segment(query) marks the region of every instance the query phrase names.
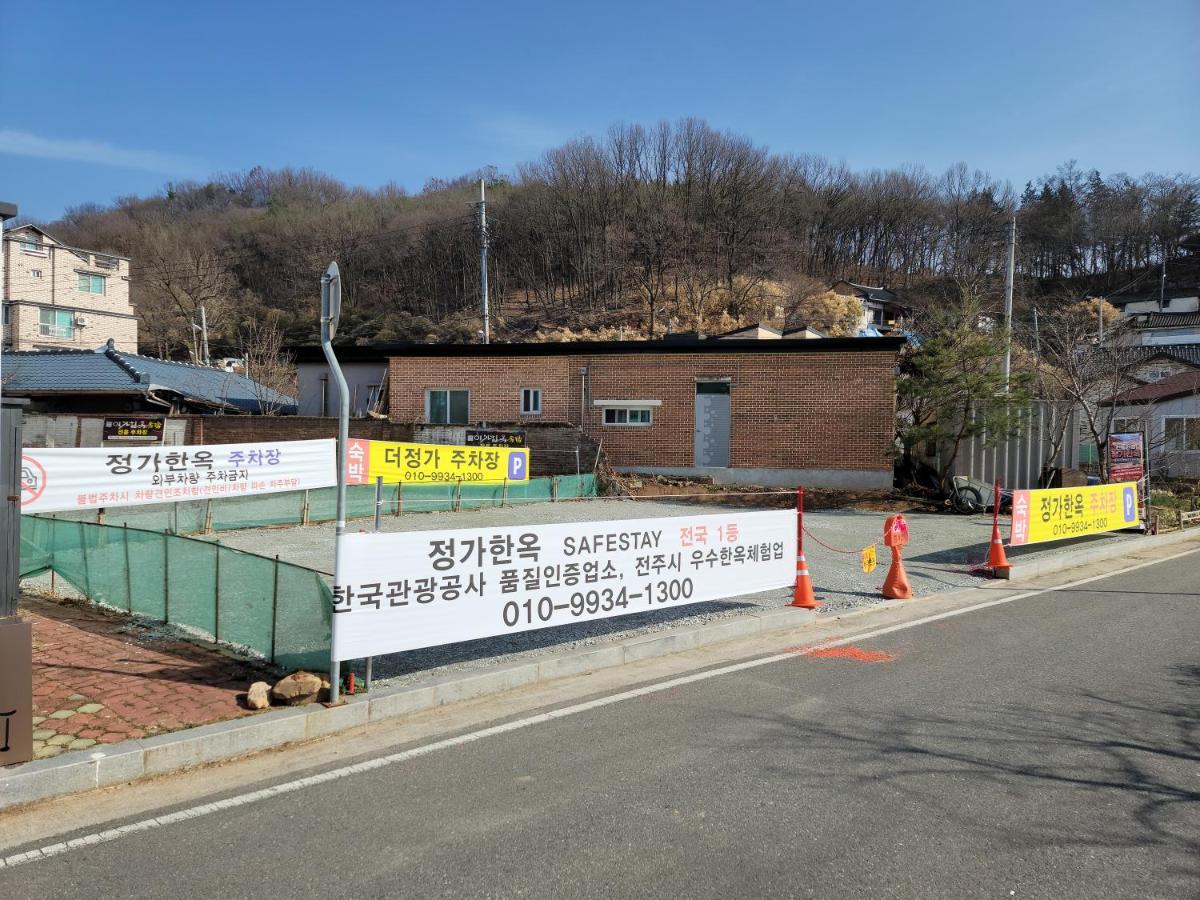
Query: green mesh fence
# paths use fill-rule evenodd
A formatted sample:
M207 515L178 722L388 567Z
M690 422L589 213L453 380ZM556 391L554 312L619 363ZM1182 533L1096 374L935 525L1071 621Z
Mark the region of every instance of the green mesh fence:
M336 487L294 492L119 508L104 511L102 524L177 534L189 534L334 521L336 514ZM530 479L522 484L487 484L383 485L382 512L385 516L426 512L474 509L494 506L586 498L598 495L595 474L583 474ZM347 487L347 518L373 518L375 511L375 485L351 485ZM54 514L54 519L95 522L101 514L94 510Z
M330 592L321 576L312 570L200 540L160 532L77 521L22 516L21 578L31 577L52 570L90 600L129 612L190 629L205 637L243 647L286 668L324 669L329 659L330 623Z

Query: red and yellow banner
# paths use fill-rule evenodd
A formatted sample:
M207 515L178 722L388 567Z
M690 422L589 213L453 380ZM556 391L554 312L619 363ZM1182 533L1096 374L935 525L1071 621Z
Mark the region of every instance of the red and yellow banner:
M1014 492L1010 544L1014 546L1067 539L1085 535L1136 527L1140 524L1140 506L1136 482L1081 487L1018 491Z

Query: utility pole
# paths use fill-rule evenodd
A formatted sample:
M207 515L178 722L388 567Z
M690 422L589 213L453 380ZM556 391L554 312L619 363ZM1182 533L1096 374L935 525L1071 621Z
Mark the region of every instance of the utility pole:
M1158 306L1158 310L1160 313L1164 311L1165 303L1165 293L1166 273L1167 259L1165 246L1164 244L1162 255L1160 283L1160 290Z
M1035 348L1035 361L1040 368L1040 345L1039 316L1038 309L1035 303L1033 310L1033 321Z
M202 360L204 365L208 367L211 363L208 336L206 314L205 306L201 303L200 308L202 351Z
M488 238L486 214L485 179L481 177L480 184L479 219L480 223L480 282L482 313L482 321L483 343L490 344L489 298L488 293Z
M1015 269L1016 218L1015 212L1011 221L1005 283L1004 310L1004 322L1006 331L1005 340L1005 351L1003 365L1003 371L1006 393L1008 393L1011 368L1012 320L1013 296Z

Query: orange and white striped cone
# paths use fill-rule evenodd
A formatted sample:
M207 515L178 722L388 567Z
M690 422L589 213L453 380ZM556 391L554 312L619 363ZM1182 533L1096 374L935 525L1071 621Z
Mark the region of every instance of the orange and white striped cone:
M994 522L992 535L987 562L987 566L991 571L994 577L1007 580L1010 576L1011 565L1007 559L998 523Z
M794 598L791 606L804 609L818 609L821 604L815 597L811 580L804 554L800 552L797 556L796 569L796 578L794 590Z

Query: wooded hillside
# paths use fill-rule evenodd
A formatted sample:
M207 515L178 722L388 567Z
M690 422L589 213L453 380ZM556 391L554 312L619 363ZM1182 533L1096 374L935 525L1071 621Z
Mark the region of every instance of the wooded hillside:
M371 192L309 170L252 171L166 187L157 197L122 199L111 207L81 206L46 228L69 244L132 257L132 297L142 318L141 341L146 351L179 356L190 348L193 315L205 304L215 353L236 351L251 321L275 317L295 342L315 339L319 275L331 259L339 261L346 282L341 340L472 339L478 327L478 177L488 180L490 271L496 339L529 340L590 330L633 337L687 329L711 330L743 322L802 318L800 302L840 278L894 287L911 303L934 303L964 283L983 296L999 294L1010 211L1019 212L1019 298L1055 289L1111 291L1163 257L1174 258L1184 237L1200 229L1200 180L1190 175L1104 175L1069 164L1028 184L1019 196L985 173L960 164L937 176L914 167L857 172L818 156L779 156L745 138L688 118L673 124L614 126L605 137L574 140L505 176L489 170L448 181L433 179L415 197L392 185Z

